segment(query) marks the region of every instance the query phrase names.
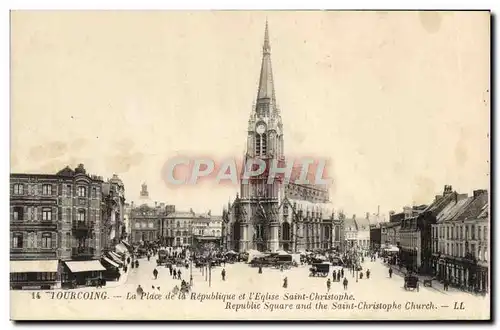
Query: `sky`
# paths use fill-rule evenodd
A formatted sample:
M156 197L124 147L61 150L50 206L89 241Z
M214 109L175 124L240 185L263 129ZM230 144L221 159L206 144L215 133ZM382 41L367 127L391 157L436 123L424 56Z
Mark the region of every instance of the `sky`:
M177 209L221 214L223 206L237 194L238 186L218 185L210 180L194 186L171 187L165 184L163 169L168 160L179 155L212 158L216 163L228 158L241 159L245 151L248 120L257 92L265 24L268 19L275 87L284 127L285 155L312 156L330 159L328 171L333 182L330 195L334 207L348 214L361 214L401 209L406 205L429 203L448 184L459 192L472 194L473 189L489 189L490 61L489 13L480 12L337 12L321 11L291 12L227 11L221 12L111 11L95 12L12 12L11 21L11 173L54 173L68 165L74 167L83 162L88 172L108 178L116 173L124 181L127 201L137 201L142 183L146 182L152 200L176 205Z

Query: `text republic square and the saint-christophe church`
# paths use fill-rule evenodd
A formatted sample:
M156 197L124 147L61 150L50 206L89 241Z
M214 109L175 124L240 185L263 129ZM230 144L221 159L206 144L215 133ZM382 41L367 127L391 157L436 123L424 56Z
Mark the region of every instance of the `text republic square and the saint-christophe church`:
M335 220L332 204L329 200L329 185L285 183L277 181L269 185L265 174L246 183L241 182L240 193L224 212L226 224L224 239L227 248L237 251L253 250L274 252L278 250L295 251L336 248L341 250L342 216ZM266 21L261 70L256 102L248 123L246 161L257 158L263 160L268 166L274 162L284 164L284 128L282 122L281 113L276 100L271 61L271 50L268 26ZM293 172L298 174L302 168L294 167Z

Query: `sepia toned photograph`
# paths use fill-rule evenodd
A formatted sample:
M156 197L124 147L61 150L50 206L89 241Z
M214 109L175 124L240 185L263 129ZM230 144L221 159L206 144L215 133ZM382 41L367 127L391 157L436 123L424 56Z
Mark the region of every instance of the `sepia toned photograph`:
M490 11L39 11L17 10L10 13L11 132L10 173L10 314L11 320L260 320L399 321L450 320L482 321L491 319L490 231Z

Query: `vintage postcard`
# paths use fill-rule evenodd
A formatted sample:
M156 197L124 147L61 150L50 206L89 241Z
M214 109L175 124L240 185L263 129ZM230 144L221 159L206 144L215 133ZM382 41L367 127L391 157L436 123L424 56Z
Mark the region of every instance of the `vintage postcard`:
M11 319L19 320L490 320L490 61L490 13L486 11L281 11L12 11L11 16L11 158L10 189L10 279Z

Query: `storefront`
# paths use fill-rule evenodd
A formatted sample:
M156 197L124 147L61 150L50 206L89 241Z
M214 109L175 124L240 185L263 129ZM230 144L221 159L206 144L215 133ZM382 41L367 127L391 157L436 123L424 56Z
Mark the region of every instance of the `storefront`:
M66 286L76 287L81 286L93 286L97 284L98 280L103 278L103 273L106 269L99 260L89 260L87 261L69 261L65 262L66 267L69 272L68 272L63 285Z
M101 261L102 265L107 269L103 273L103 278L107 281L112 281L119 280L120 276L120 270L119 272L120 265L109 258L105 256L104 256Z
M10 283L11 289L17 290L22 289L31 290L44 289L42 290L55 289L58 285L58 268L59 260L20 260L18 261L10 261Z

